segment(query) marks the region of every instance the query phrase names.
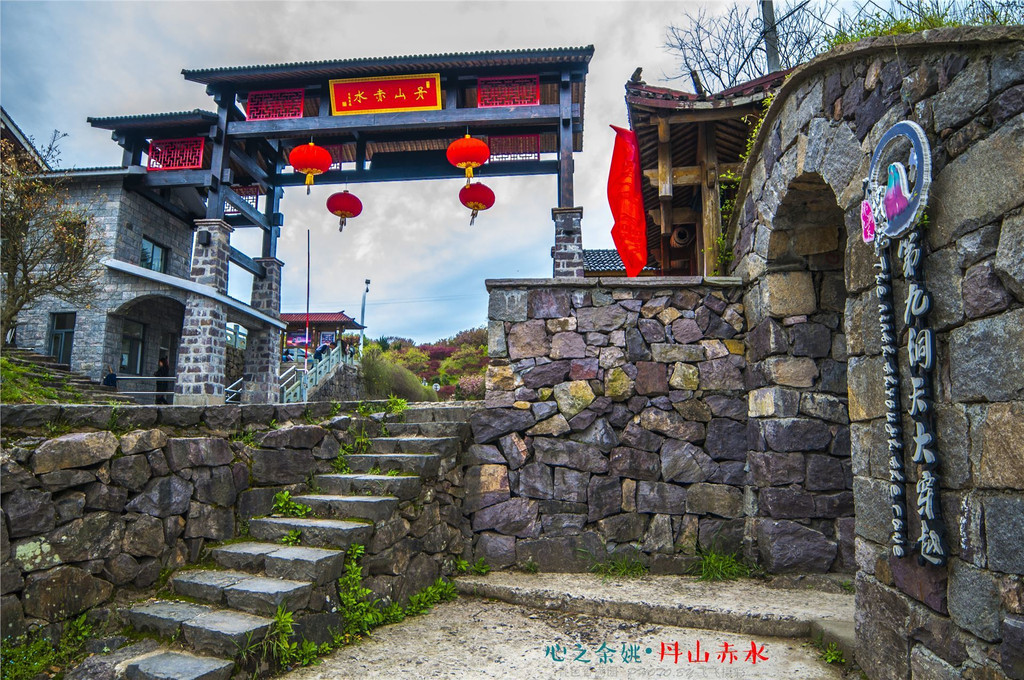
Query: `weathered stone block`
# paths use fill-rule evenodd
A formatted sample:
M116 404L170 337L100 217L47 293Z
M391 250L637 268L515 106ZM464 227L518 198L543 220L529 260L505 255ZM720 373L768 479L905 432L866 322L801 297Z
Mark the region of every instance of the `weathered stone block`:
M626 543L639 540L643 536L647 522L646 516L636 513L626 513L614 515L597 521L598 531L606 540L621 543Z
M482 558L493 568L499 569L513 565L516 559L516 554L515 550L516 540L515 536L507 536L490 532L483 532L478 538L474 553L477 558Z
M546 464L567 467L586 472L602 473L608 471L608 460L597 447L572 441L543 437L537 437L534 441L535 456L538 461Z
M668 394L668 384L666 372L666 366L662 363L640 361L636 363L637 373L635 381L635 388L638 394L650 396Z
M656 343L651 346L653 361L663 363L686 362L693 363L705 360L705 348L698 345L688 345Z
M947 576L945 568L919 565L913 556L900 559L889 557L888 566L897 588L940 614L947 615Z
M885 393L883 379L883 371L884 361L881 355L870 357L851 357L848 363L849 401L849 415L851 421L861 421L873 419L885 415Z
M1017 309L1000 315L966 323L950 333L949 353L953 400L961 402L978 401L1008 401L1024 397L1024 333L1019 332L1024 326L1024 309ZM853 415L853 404L851 398L851 418ZM984 352L978 351L979 346L985 348Z
M50 622L64 621L85 611L107 600L113 591L113 584L91 576L88 572L78 568L64 565L46 571L33 573L27 577L22 601L26 615Z
M587 502L587 493L590 474L566 468L556 467L554 471L554 499L559 500L581 503Z
M762 364L765 375L769 381L779 385L804 388L811 387L818 374L818 368L813 359L803 357L799 358L784 356L773 356L764 360Z
M826 455L809 454L806 458L807 465L805 487L811 491L834 491L846 489L845 477L842 460L834 456Z
M780 387L765 387L752 390L748 394L748 407L747 414L751 417L790 417L798 415L800 400L800 392Z
M189 508L184 535L185 539L194 538L205 538L216 541L226 540L233 537L234 521L234 515L231 508L221 508L203 503L191 502Z
M555 360L577 358L584 358L586 355L586 343L583 336L577 333L571 332L561 332L553 335L551 342L550 357Z
M815 516L815 509L814 496L799 488L786 487L761 488L758 493L758 504L761 511L772 518L795 519L805 519Z
M711 514L728 518L734 518L743 516L743 495L741 489L721 484L695 483L687 489L686 504L686 512L690 514Z
M112 461L110 470L111 480L115 483L131 491L140 491L151 476L151 468L145 455L128 455Z
M1003 286L993 268L993 263L989 261L976 265L968 270L962 281L962 295L964 312L967 318L974 319L1003 311L1009 307L1011 298Z
M745 460L748 449L746 427L743 423L724 418L714 418L708 424L705 445L705 449L710 456L717 460Z
M512 498L506 501L484 508L474 514L472 522L472 528L474 532L493 530L502 534L524 538L536 538L540 532L540 525L537 515L537 501L524 498Z
M537 319L514 324L509 331L508 340L509 357L513 360L526 358L546 356L550 350L550 343L543 320Z
M577 329L582 332L610 332L622 327L627 318L627 311L618 305L577 309Z
M771 316L779 318L812 313L816 310L816 296L811 273L802 271L768 273L762 278L763 309Z
M705 481L717 472L718 466L702 449L690 443L677 440L667 440L661 451L661 471L663 480L669 482L678 482L686 484Z
M671 388L679 390L696 390L700 387L699 376L699 371L697 367L690 364L682 363L675 363L671 368L671 376L668 383Z
M218 437L200 438L172 438L168 440L165 452L168 463L172 471L178 471L187 467L226 465L234 459L227 440Z
M3 509L6 515L10 531L10 538L35 535L44 533L54 528L56 515L50 492L42 491L17 489L5 497Z
M976 568L954 557L949 570L948 608L951 617L956 624L983 639L991 642L998 641L1000 637L1000 618L999 614L1000 598L995 575L984 570Z
M784 520L760 520L757 525L758 550L767 570L772 573L799 572L827 572L832 564L837 553L837 543L826 538L822 533L798 523Z
M36 475L58 470L85 467L108 460L114 456L118 447L118 440L112 433L105 431L88 433L72 433L43 442L32 456L31 461L32 470Z
M784 485L803 482L805 473L805 466L804 457L802 453L750 452L748 458L752 475L755 484L760 487Z
M518 491L519 495L531 498L544 499L552 499L554 494L554 488L552 474L552 468L540 462L526 464L520 471L519 478Z
M524 431L535 424L535 418L531 411L512 408L490 408L477 410L470 418L470 423L476 443L485 444L496 440L510 433Z
M654 481L658 479L660 470L660 459L656 453L625 447L620 447L612 450L609 459L609 473L615 476Z
M1024 263L1019 253L1024 252L1024 214L1019 213L1013 216L1008 216L1003 220L995 259L993 263L994 270L1002 280L1003 285L1007 288L1020 300L1024 300Z
M569 316L570 307L570 294L568 290L546 289L536 289L528 291L527 302L527 316L532 319L552 319Z
M777 321L769 317L760 322L747 336L746 343L750 351L750 360L754 362L760 361L766 357L775 354L781 354L789 351L789 342L783 329Z
M167 443L167 435L158 429L151 429L149 430L136 430L122 435L120 439L120 445L122 453L127 456L133 454L162 448Z
M678 318L671 323L671 329L672 337L676 343L683 345L696 342L704 337L704 332L693 318ZM659 359L655 353L655 361L663 361L663 359Z
M126 523L122 545L124 551L131 555L139 557L160 557L166 545L173 545L178 535L174 532L167 540L164 524L160 519L149 515L139 515L135 521L130 521Z
M1020 446L1024 438L1024 405L1020 402L992 404L984 411L983 419L978 428L981 437L975 436L974 449L976 458L975 465L978 486L984 488L1006 488L1024 490L1024 447Z
M683 514L686 506L687 491L683 487L663 482L637 481L636 511L646 513Z
M883 546L888 543L892 529L892 522L891 499L887 482L880 480L861 477L855 477L853 487L856 510L856 534Z
M1021 549L1024 544L1024 497L996 497L988 498L983 501L986 534L987 562L990 569L1011 574L1024 574L1024 553Z
M488 310L488 316L491 320L517 322L527 320L527 290L495 290L490 292Z
M193 489L193 485L177 476L171 476L150 479L142 493L130 500L126 506L127 511L138 512L158 517L186 514Z
M618 512L622 504L622 485L618 477L595 476L590 477L587 490L588 508L588 521L593 522Z
M669 437L686 441L695 441L704 438L704 427L701 423L685 421L676 411L666 411L656 408L647 408L640 414L640 425L645 429L650 430Z

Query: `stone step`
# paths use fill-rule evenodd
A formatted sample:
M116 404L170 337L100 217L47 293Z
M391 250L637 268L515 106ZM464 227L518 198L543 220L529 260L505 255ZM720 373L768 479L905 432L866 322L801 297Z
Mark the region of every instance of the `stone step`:
M313 586L312 582L291 580L273 577L252 576L229 587L224 590L227 604L231 609L271 616L282 606L289 612L298 612L308 607Z
M414 473L424 478L433 478L437 476L440 464L440 456L436 454L389 453L374 453L349 455L346 460L353 471L359 473L364 473L376 467L384 472L392 470Z
M370 453L414 453L418 454L431 453L447 456L456 455L459 449L460 441L457 437L375 437L370 440Z
M352 495L369 491L375 495L389 495L394 496L401 500L409 500L415 498L419 493L422 483L421 478L417 476L403 475L398 476L359 474L327 474L316 476L316 483L326 493L342 495Z
M227 568L249 572L265 572L267 576L300 581L308 581L318 585L323 585L341 576L344 571L345 552L337 550L252 542L244 542L212 549L212 557L220 565Z
M262 577L234 570L191 570L175 574L171 581L175 594L252 613L272 615L281 604L289 611L298 611L307 608L313 584L307 581L295 581L271 577Z
M459 421L468 422L473 413L482 408L482 401L469 404L465 403L441 406L437 405L427 406L416 406L408 408L401 417L404 422L411 423L448 421L452 422Z
M402 437L455 437L462 439L469 435L470 427L468 423L460 422L447 422L407 423L403 422L397 423L386 423L387 436Z
M167 600L158 600L135 605L128 611L128 619L135 630L142 632L150 632L166 638L172 638L176 636L184 622L195 618L200 615L215 611L210 606L191 603Z
M229 680L234 664L231 660L203 657L177 651L163 651L131 662L125 668L125 680Z
M351 543L367 544L373 533L373 524L334 519L306 518L285 518L271 517L250 520L249 527L251 537L262 540L276 542L293 530L301 531L301 545L347 550Z
M310 506L316 516L340 519L363 519L375 522L382 522L388 520L397 509L399 502L397 498L384 496L310 494L293 497L295 502Z
M260 642L266 635L272 623L272 619L241 612L226 610L218 610L203 614L182 623L182 632L185 640L194 651L233 658L237 657L249 646Z

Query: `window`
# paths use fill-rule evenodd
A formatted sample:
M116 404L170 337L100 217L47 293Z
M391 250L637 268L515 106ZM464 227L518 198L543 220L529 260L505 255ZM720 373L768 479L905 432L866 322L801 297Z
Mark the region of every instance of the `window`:
M133 321L125 320L123 324L120 367L121 372L137 375L141 375L142 366L144 325Z
M52 323L50 354L58 359L58 363L70 365L74 330L76 318L76 313L56 313L51 315Z
M142 242L140 265L145 268L162 273L166 272L166 267L169 254L169 249L159 245L144 236Z

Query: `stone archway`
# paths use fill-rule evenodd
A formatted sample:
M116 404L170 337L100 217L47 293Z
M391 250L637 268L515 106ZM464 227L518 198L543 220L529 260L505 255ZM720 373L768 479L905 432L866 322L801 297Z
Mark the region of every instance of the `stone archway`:
M748 354L763 385L752 391L749 402L751 452L748 460L758 497L758 552L761 560L770 571L853 571L853 500L846 371L847 351L844 323L846 295L843 266L847 229L834 192L818 172L804 172L788 181L766 232L765 271L758 283L760 320L747 337Z

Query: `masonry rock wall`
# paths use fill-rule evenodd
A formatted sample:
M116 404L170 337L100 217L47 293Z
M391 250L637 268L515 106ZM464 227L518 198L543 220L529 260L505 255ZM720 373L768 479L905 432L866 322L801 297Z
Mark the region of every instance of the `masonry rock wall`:
M472 421L476 445L468 451L464 510L472 517L476 553L497 566L536 561L544 571L582 571L613 553L636 551L655 573L684 573L702 547L742 554L774 571L848 569L850 561L836 558L840 553L852 555L852 533L841 537L836 518L853 514L843 425L806 417L788 419L784 428L763 433L747 418L760 402L748 401L749 388L765 384L762 375L751 370L748 334L738 279L683 278L516 280L489 281L489 366L485 407ZM779 451L780 464L764 453L766 439ZM787 485L759 493L756 486ZM826 355L832 337L826 329Z
M305 404L222 406L115 406L3 405L0 410L4 428L0 461L0 607L3 615L0 637L19 636L27 630L56 625L110 599L117 588L144 589L155 584L162 573L199 560L207 544L245 535L248 520L271 513L274 494L285 489L294 494L309 493L316 473L329 473L342 444L351 442L350 426L364 421L344 415L331 416L331 402ZM396 517L378 528L368 545L365 563L376 596L401 601L448 569L453 558L467 553L468 524L461 515L462 476L457 464L460 449L453 447L443 453L438 476L424 481L416 497L402 499ZM46 436L56 428L74 430L59 436ZM372 437L380 423L365 421Z
M743 279L745 312L752 331L773 338L789 304L816 300L813 313L838 315L848 358L848 409L855 507L858 661L871 679L1024 677L1024 401L1024 28L944 29L847 45L800 68L790 76L767 114L740 189L733 273ZM937 333L932 401L940 479L939 500L951 557L945 566L921 566L914 557L920 532L916 487L921 470L912 462L914 425L904 414L903 430L911 557L895 559L888 550L892 521L883 367L873 249L861 241L860 202L873 148L887 129L904 118L919 123L930 140L933 178L926 226L922 227L924 284L932 299L926 325ZM893 283L904 413L910 402L904 315L908 286L898 271ZM800 354L791 339L769 351L781 361L796 361ZM801 387L800 404L833 392L817 384ZM786 413L764 413L764 427L782 427ZM781 389L762 401L770 409L784 409ZM799 243L817 245L800 253Z

